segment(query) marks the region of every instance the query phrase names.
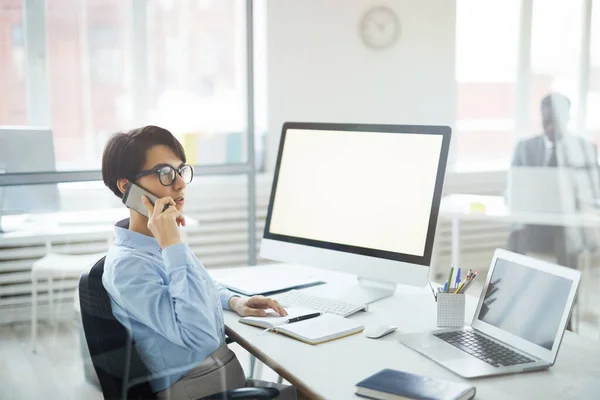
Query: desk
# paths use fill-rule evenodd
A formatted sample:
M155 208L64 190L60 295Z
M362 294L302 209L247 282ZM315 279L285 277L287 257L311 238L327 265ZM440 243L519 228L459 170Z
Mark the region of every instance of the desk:
M546 371L469 380L463 379L416 352L398 343L395 333L377 340L369 339L360 334L315 346L311 346L282 335L273 334L257 335L261 330L238 322L239 316L230 311L225 311L225 322L228 335L263 362L312 398L329 399L343 399L360 398L354 394L355 383L384 368L391 368L456 381L463 381L477 386L477 399L598 399L600 391L600 342L595 342L567 331L555 366ZM395 295L371 304L368 312L358 313L350 317L368 326L378 322L399 325L399 331L406 333L436 329L436 306L429 287L421 288L399 286ZM354 276L337 272L297 267L284 268L299 268L302 273L320 274L323 280L331 284L349 284L355 282ZM471 319L476 307L477 298L467 295L467 319ZM313 294L318 294L327 289L327 285L302 289Z
M502 222L507 224L516 223L543 225L555 225L577 227L600 228L600 213L578 213L574 214L535 212L514 212L508 209L502 196L488 196L464 194L453 194L444 197L441 202L439 216L451 220L451 238L452 247L451 251L453 264L460 265L460 221L473 221ZM485 211L471 211L471 206L473 202L485 205Z

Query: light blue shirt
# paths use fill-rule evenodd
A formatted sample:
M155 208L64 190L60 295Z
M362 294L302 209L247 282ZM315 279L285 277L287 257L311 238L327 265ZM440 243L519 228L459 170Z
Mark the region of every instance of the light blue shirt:
M214 282L206 270L185 243L170 246L163 251L155 239L127 229L128 219L117 223L115 230L115 240L106 257L102 281L111 299L112 310L115 317L131 333L138 353L155 379L150 382L154 393L168 388L184 374L199 364L222 345L225 337L222 308L227 309L233 293Z

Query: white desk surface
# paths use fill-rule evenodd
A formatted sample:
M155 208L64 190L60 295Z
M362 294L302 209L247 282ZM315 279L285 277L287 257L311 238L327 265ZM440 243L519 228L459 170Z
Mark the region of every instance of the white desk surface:
M492 221L514 223L523 223L543 225L578 226L596 227L600 226L600 213L573 213L569 214L563 213L529 212L513 212L506 205L503 196L490 196L467 194L452 194L443 197L440 206L440 216L447 218L457 218L461 220L469 220ZM479 203L484 205L485 211L471 211L471 203Z
M455 381L463 381L477 387L477 399L600 399L600 342L593 341L570 332L566 332L555 366L545 371L469 380L461 378L397 341L397 332L415 332L436 329L436 306L429 287L421 288L399 286L395 295L371 304L369 311L357 313L349 318L358 320L367 326L380 322L400 326L398 331L383 338L374 340L359 334L315 346L308 345L285 336L276 334L257 335L261 330L238 322L239 316L231 311L225 311L225 322L229 335L241 345L290 382L306 391L311 398L336 399L360 398L354 394L356 383L383 368L390 368ZM289 268L299 268L306 273L320 273L326 282L351 283L355 281L353 276L336 272L298 267ZM467 295L467 320L471 319L476 307L477 298ZM302 289L315 294L327 289L326 285Z

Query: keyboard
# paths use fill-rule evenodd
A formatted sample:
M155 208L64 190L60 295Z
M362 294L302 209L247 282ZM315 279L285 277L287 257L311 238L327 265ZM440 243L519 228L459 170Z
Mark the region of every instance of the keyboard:
M331 313L346 317L362 310L366 310L366 305L353 304L327 298L309 295L296 290L292 290L276 296L276 299L285 307L301 307L313 309L325 313Z
M509 366L534 362L534 360L514 351L475 332L470 330L445 332L434 334L437 337L459 349L495 367Z

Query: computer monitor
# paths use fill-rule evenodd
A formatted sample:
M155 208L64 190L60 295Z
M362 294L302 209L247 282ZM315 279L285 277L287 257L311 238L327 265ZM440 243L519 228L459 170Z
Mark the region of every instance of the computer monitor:
M0 127L0 173L50 172L56 170L52 134L48 128L27 127L5 127ZM52 184L38 185L6 186L0 188L0 233L2 229L2 215L57 211L60 207L60 201L57 184Z
M260 255L264 258L341 271L359 276L359 286L351 289L352 299L365 304L393 294L397 283L424 286L427 282L449 148L451 129L446 126L379 125L315 123L285 123L283 127Z

